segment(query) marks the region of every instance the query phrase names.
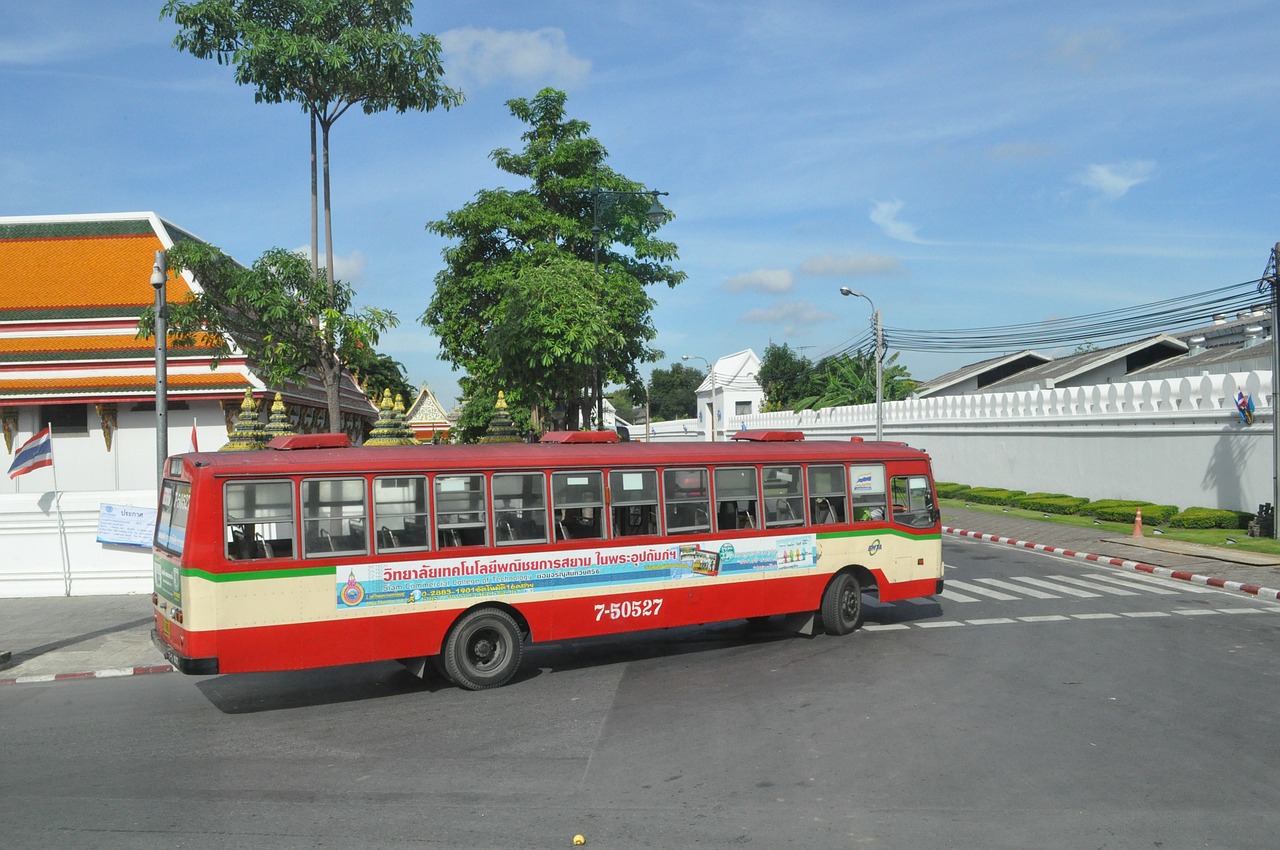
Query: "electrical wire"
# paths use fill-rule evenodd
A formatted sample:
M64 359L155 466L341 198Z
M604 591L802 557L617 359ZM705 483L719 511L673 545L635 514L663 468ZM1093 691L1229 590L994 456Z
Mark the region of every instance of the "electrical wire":
M1262 285L1271 282L1266 278L1255 280L1130 307L1032 323L959 329L916 329L888 326L883 329L886 348L893 350L923 352L966 352L1007 351L1031 348L1053 348L1069 345L1093 344L1101 347L1151 334L1187 329L1210 324L1216 316L1255 309L1261 298ZM827 356L872 350L874 346L873 330L868 329L865 333L837 345Z

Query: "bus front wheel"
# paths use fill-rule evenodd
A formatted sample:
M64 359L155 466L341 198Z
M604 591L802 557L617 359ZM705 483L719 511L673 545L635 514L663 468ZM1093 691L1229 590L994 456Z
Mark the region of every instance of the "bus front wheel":
M864 613L861 588L857 577L849 571L835 575L823 594L821 605L821 614L824 630L829 635L846 635L858 629L862 624Z
M520 665L523 647L520 629L515 620L504 611L494 608L482 608L466 614L455 624L444 645L442 656L447 676L458 685L469 690L480 690L498 687L506 683L513 677Z

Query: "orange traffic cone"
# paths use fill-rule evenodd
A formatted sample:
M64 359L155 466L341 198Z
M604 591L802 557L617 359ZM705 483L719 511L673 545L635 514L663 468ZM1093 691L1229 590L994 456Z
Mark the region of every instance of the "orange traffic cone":
M1142 514L1140 508L1136 512L1133 530L1131 536L1135 538L1142 538L1144 535L1142 521Z

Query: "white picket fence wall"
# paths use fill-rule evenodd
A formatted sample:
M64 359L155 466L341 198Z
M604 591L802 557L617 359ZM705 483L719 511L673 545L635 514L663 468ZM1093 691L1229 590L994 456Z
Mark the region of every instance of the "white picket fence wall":
M1183 507L1200 506L1253 511L1263 502L1273 502L1274 478L1272 375L1269 371L1130 382L1095 386L913 399L883 403L884 437L928 450L938 480L977 485L1062 493L1090 498L1134 498ZM808 439L875 438L875 404L796 412L788 411L729 417L728 435L741 428L802 430ZM655 441L706 440L695 419L653 424L650 436ZM1241 390L1252 397L1256 409L1254 425L1246 425L1236 409L1235 396Z

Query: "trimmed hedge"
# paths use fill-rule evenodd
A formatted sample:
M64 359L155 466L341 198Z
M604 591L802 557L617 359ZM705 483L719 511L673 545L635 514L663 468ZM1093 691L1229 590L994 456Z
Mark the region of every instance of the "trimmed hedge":
M1032 493L1016 497L1012 501L1012 505L1019 508L1053 514L1074 515L1090 500L1080 497L1074 497L1066 494L1044 493Z
M1173 516L1168 523L1171 527L1197 529L1217 528L1222 529L1241 529L1248 528L1248 523L1253 518L1251 514L1228 510L1199 507L1190 507Z
M1025 495L1025 491L986 487L972 487L963 497L968 501L981 504L1000 505L1009 505L1014 498Z
M971 489L969 485L960 484L948 482L935 482L935 489L939 498L946 498L957 499L964 498L966 493Z
M1182 513L1177 505L1164 505L1138 500L1105 499L1094 501L1066 494L1037 492L1028 494L1024 491L992 487L972 486L948 482L936 482L935 487L940 498L961 499L971 503L1013 507L1050 514L1077 515L1089 516L1101 520L1122 523L1134 523L1138 509L1142 511L1144 522L1154 525L1171 524L1176 527L1197 528L1212 527L1234 529L1246 528L1253 515L1234 511L1203 508L1190 508ZM1172 522L1174 517L1183 517L1179 522Z
M1080 513L1106 521L1129 523L1135 522L1137 510L1142 510L1144 522L1157 525L1163 524L1179 512L1179 507L1172 505L1160 505L1133 500L1101 500L1089 503L1080 509Z

